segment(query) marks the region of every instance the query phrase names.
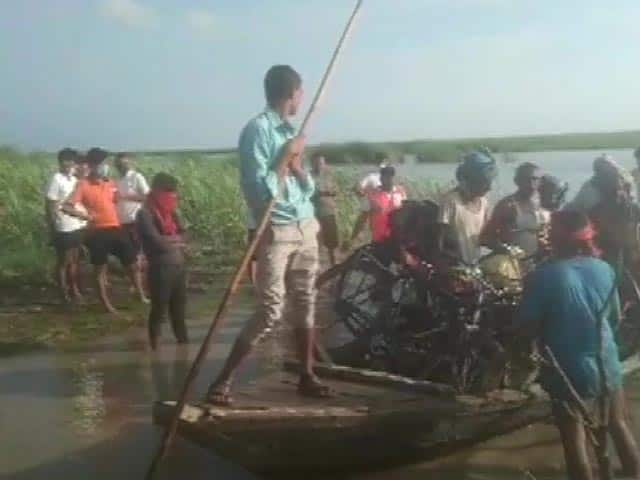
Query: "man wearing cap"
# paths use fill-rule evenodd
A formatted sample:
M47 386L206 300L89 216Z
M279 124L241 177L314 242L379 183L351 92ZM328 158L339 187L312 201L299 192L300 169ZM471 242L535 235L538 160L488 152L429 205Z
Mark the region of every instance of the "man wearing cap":
M142 301L148 303L142 289L141 278L139 270L136 266L136 253L128 237L122 228L117 211L117 188L115 184L109 177L109 167L106 161L108 153L100 148L92 148L87 154L89 172L88 177L79 181L75 191L64 207L64 211L69 214L83 219L89 222L86 244L88 248L91 262L96 270L96 278L100 299L107 310L111 313L118 313L111 302L107 290L107 263L109 255L116 256L126 270ZM86 211L76 208L77 204L81 205Z
M440 225L439 246L441 252L455 259L469 265L476 264L481 256L481 247L480 236L489 218L489 208L486 196L490 190L493 181L497 173L495 160L487 154L480 152L473 152L464 156L462 162L456 170L457 186L442 196L438 221Z

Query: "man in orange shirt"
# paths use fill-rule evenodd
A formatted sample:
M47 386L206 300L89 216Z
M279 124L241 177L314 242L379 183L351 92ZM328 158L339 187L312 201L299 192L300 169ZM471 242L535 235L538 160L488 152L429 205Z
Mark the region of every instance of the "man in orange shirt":
M107 291L107 261L109 255L116 256L126 270L142 301L148 303L142 289L140 272L136 267L136 252L124 230L119 219L116 206L117 198L117 188L115 184L108 176L109 171L108 165L105 161L108 155L107 151L97 148L92 148L87 154L89 173L87 177L79 181L76 189L64 208L65 212L84 219L89 222L86 244L89 250L91 262L95 267L98 288L101 301L107 310L111 313L117 313L109 298ZM76 203L85 208L86 213L75 207Z

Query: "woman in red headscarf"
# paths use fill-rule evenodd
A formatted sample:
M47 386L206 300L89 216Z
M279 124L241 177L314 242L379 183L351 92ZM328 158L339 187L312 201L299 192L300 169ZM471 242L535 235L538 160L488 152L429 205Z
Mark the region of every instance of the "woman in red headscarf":
M626 475L640 479L640 459L635 441L625 418L625 402L623 394L622 373L617 346L612 333L612 326L620 321L620 309L615 272L607 263L597 258L600 253L594 242L596 232L586 216L576 211L562 211L552 214L550 239L554 257L534 271L526 281L517 321L518 327L538 338L539 342L550 349L574 389L586 405L594 408L603 398L609 406L608 427ZM573 480L591 480L593 476L588 455L586 428L587 423L562 377L553 369L546 367L541 371L541 384L550 395L556 423L561 435L569 476Z
M185 267L183 230L177 214L178 203L177 180L169 174L159 172L153 179L150 193L144 206L137 215L137 222L143 249L148 261L148 281L151 299L151 308L148 321L149 338L152 349L156 349L162 323L167 314L169 314L174 334L179 343L187 343L187 334L185 322L186 292L186 271Z

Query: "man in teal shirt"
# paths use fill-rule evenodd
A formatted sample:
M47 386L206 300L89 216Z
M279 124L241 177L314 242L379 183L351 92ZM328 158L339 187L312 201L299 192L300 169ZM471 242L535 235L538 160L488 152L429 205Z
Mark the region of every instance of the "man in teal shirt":
M277 65L268 70L264 81L267 109L247 123L240 136L238 150L240 158L241 185L250 214L257 220L261 219L270 201L276 197L275 205L270 215L270 223L259 244L256 268L257 309L240 334L223 368L207 394L207 401L220 405L230 405L232 401L230 391L236 370L257 343L269 333L282 318L285 295L291 300L302 369L298 389L299 394L316 397L328 397L329 391L313 374L315 297L315 281L318 265L317 224L311 199L314 192L314 183L309 173L303 168L301 160L305 145L304 137L298 135L288 119L296 115L302 99L302 83L299 74L289 66Z
M551 223L550 239L555 258L538 267L526 281L516 325L524 333L537 337L542 344L550 348L571 385L588 408L597 405L599 397L605 396L608 407L608 430L614 441L625 475L635 479L640 478L640 458L635 440L625 417L626 408L622 385L622 371L611 325L617 325L620 314L615 273L607 263L594 257L598 252L593 243L595 232L586 215L575 211L554 212ZM541 371L541 385L550 394L556 424L560 433L570 480L589 480L593 478L588 452L585 427L586 421L569 391L566 380L548 366ZM598 366L598 355L602 357L602 372Z

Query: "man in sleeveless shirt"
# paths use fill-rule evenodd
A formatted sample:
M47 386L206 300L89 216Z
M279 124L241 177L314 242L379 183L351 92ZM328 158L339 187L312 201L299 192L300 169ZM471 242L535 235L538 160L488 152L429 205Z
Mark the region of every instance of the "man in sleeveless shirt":
M539 246L539 237L544 226L548 224L550 215L548 211L540 206L538 190L541 176L538 166L529 162L520 165L516 170L514 180L517 187L516 192L501 199L496 205L490 219L483 232L481 240L483 244L491 248L496 248L503 244L513 245L519 247L523 250L525 257L530 257L538 252Z

